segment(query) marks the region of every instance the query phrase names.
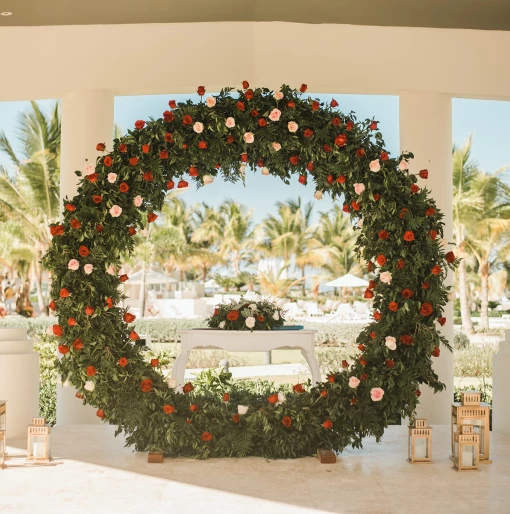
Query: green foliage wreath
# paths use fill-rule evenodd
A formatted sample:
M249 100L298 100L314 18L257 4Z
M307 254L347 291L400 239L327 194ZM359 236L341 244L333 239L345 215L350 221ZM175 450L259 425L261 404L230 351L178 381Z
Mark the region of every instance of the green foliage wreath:
M204 97L205 89L199 86L202 102L170 103L161 120L137 121L134 130L114 142L113 152L104 153L105 143L96 146L102 153L94 166L87 166L76 196L66 201L63 222L50 227L54 240L43 262L53 274L51 307L58 313L59 323L52 328L59 341L59 374L77 388L84 401L98 408L97 415L115 425L138 450L164 450L167 454L198 457L259 455L284 458L314 454L318 446L340 450L350 444L358 448L365 436L381 437L388 420L410 415L418 404L419 384L427 384L439 392L444 386L433 371L430 358L439 356L441 345L450 348L448 341L437 331L450 290L443 283L447 271L458 264L453 253L445 251L442 217L428 191L417 184L418 176L425 180L429 172L409 173L410 152L393 159L387 153L375 120L357 121L354 115L339 113L335 99L328 106L305 96L306 84L298 91L284 85L277 93L264 88L251 89L246 81L241 90L223 89L218 96ZM160 371L158 362L146 363L136 343L138 335L128 327L135 317L120 305L123 298L119 286L130 277L119 274L121 253L133 250L135 234L155 221L168 189L207 184L218 176L233 182L243 178L246 166L280 177L285 183L315 181L317 198L326 193L343 199L343 207L359 230L358 251L375 275L364 295L374 300L374 319L358 337L359 352L339 370L332 371L324 383L295 385L292 395L264 388L249 392L237 385L226 385L223 393L169 383Z

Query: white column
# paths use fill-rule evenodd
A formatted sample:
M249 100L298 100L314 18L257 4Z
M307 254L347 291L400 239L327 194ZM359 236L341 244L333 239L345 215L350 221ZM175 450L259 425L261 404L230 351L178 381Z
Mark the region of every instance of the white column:
M103 90L72 92L62 98L62 136L60 190L61 202L66 196L70 199L76 194L79 178L75 174L76 170L83 170L86 163L94 164L99 154L96 149L97 143L102 142L106 144L106 148L110 149L112 145L114 122L114 92ZM58 383L57 388L57 425L101 423L100 419L95 416L96 410L89 406L83 406L82 401L75 397L76 391L73 387L64 387Z
M419 186L429 188L438 206L444 213L445 237L448 241L453 242L453 189L452 166L452 109L450 96L437 93L410 91L400 92L400 139L401 151L409 150L415 157L411 165L411 172L417 172L422 169L429 169L428 180L419 180ZM453 400L453 355L442 347L440 358L433 358L435 372L446 386L444 391L434 395L432 390L425 386L421 386L420 404L427 410L429 424L450 424L450 407ZM442 329L443 334L453 345L453 303L449 302L445 310L446 324ZM448 284L453 284L453 272L448 275Z
M493 419L492 428L494 432L499 432L510 436L510 372L510 330L505 330L505 340L500 342L498 353L493 356L493 400L492 404L493 410Z

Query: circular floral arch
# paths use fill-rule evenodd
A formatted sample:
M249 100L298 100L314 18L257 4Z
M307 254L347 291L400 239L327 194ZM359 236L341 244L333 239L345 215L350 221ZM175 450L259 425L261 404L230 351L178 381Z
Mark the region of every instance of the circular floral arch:
M96 146L101 155L94 166L86 166L75 198L66 200L63 221L50 227L53 240L44 262L53 275L51 308L57 311L59 321L53 328L61 357L59 364L60 376L75 386L85 402L98 408L97 415L115 425L138 450L162 450L169 454L201 457L258 455L281 458L311 455L320 447L340 450L350 444L358 448L366 435L380 438L389 421L412 414L418 402L420 383L439 391L445 388L432 369L432 357L439 356L441 344L450 349L448 341L439 333L437 323L444 324L443 312L450 290L443 284L447 269L457 265L454 253L445 251L442 216L428 192L417 185L417 175L426 180L427 170L409 173L410 152L390 158L375 120L357 121L353 114L341 114L334 99L327 105L303 95L306 85L297 90L284 85L277 93L264 88L251 89L245 80L241 90L223 89L218 95L205 97L205 88L199 86L200 103L171 101L161 120L137 121L134 130L114 142L114 150L106 154L103 142ZM269 389L251 393L234 384L220 392L194 390L190 383L182 389L170 387L156 362L146 363L136 342L138 335L129 327L135 317L120 305L123 298L119 285L130 278L119 274L122 253L134 249L134 235L156 219L168 189L188 187L189 180L201 186L220 176L234 182L242 178L246 165L284 180L315 181L316 199L326 193L341 199L359 234L356 249L374 275L364 295L374 301L373 321L362 331L357 340L359 352L337 370L332 370L324 383L294 386L294 393L279 396Z

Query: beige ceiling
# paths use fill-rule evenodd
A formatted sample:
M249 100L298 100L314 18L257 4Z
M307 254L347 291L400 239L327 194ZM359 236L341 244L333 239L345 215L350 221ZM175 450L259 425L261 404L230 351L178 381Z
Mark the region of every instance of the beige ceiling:
M324 23L364 25L481 29L486 30L510 30L510 0L136 0L0 0L0 11L13 11L13 16L0 17L0 26L29 26L107 24L164 23L238 21L279 21L316 24ZM352 47L356 42L342 42L342 46ZM295 44L307 44L302 37Z

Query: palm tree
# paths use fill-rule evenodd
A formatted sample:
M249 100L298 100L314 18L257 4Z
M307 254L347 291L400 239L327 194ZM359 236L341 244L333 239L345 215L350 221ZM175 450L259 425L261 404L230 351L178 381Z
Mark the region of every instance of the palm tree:
M36 102L31 102L31 110L20 114L17 135L22 151L22 156L16 155L13 146L4 133L0 133L0 150L7 154L14 168L14 174L10 175L6 170L0 167L0 211L6 218L18 223L22 229L23 243L29 244L34 251L30 263L36 277L36 285L39 306L41 313L46 312L42 291L42 271L40 260L50 241L48 225L58 219L59 210L60 146L61 138L60 111L57 101L48 116L42 112Z

